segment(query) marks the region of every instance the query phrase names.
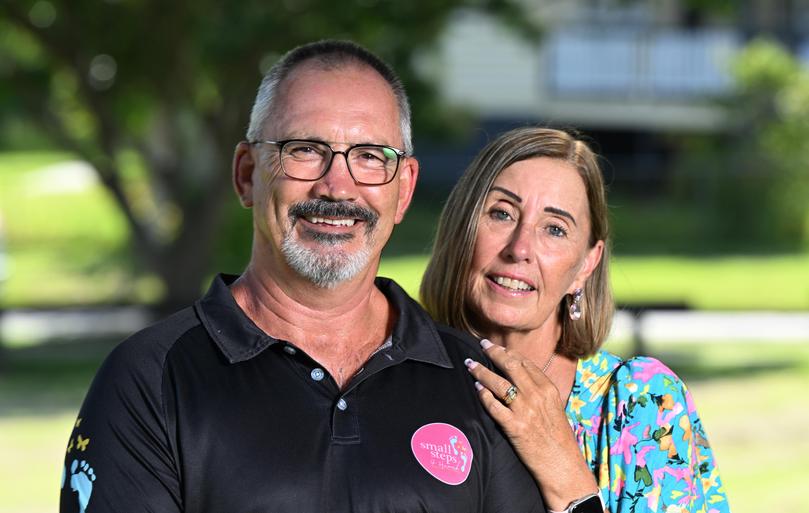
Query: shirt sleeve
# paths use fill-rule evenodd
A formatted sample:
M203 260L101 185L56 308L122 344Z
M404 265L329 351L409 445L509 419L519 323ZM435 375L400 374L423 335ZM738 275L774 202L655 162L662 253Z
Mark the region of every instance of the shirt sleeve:
M610 477L609 490L602 490L612 513L651 511L674 513L696 512L721 513L730 511L710 445L688 389L678 376L658 360L646 357L638 357L628 361L617 369L604 406L609 410L604 412L606 420L602 426L602 434L605 438Z
M181 498L175 454L172 449L161 398L163 354L142 340L130 339L116 348L104 362L93 381L80 411L67 445L61 484L60 511L86 513L115 512L181 512Z
M486 513L509 513L520 512L545 513L546 511L539 489L528 471L519 459L504 435L497 438L491 453L492 466L485 484L486 488L484 504L481 510Z

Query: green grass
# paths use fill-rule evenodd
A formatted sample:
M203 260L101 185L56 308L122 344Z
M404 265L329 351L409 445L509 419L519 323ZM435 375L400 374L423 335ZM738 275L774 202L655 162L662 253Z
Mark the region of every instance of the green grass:
M104 303L129 300L143 296L144 280L133 280L132 259L129 254L126 223L107 191L97 183L78 189L69 181L60 184L46 171L47 167L71 159L68 155L44 153L13 153L0 155L0 217L2 221L10 275L0 289L0 307Z
M126 239L124 235L125 225L112 200L100 185L72 191L70 181L57 185L52 174L43 172L43 168L69 160L69 156L61 154L39 153L13 153L3 155L0 159L0 203L5 219L5 231L9 241L24 245L44 240L59 242L65 239L70 241L83 237L106 246L119 244Z
M11 442L4 451L9 460L17 462L13 465L5 465L0 468L0 480L6 484L3 491L3 499L0 503L0 513L47 513L58 511L59 497L59 486L62 470L60 455L64 453L68 435L75 420L75 412L58 413L57 412L29 417L0 417L0 429Z
M803 391L809 383L809 346L794 344L658 344L651 342L649 350L676 370L689 385L714 448L734 513L757 513L763 511L801 511L805 503L802 490L809 477L805 462L809 457L809 441L802 431L809 420L809 412L803 399ZM0 466L0 482L15 484L3 488L0 513L37 513L56 510L63 455L68 435L84 393L100 361L115 341L99 340L79 342L62 341L33 346L16 344L4 354L5 365L0 377L0 429L6 442L4 453L9 464ZM626 351L626 345L611 342L608 349L620 354Z
M762 256L695 257L616 257L612 267L612 282L617 300L627 303L656 302L682 302L693 308L725 310L740 309L809 310L809 254Z

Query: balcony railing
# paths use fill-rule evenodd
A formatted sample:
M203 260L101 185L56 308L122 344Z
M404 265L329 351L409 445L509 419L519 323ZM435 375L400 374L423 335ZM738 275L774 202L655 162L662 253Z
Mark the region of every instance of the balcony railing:
M549 93L556 97L666 100L710 98L728 91L731 86L729 68L730 60L741 44L741 37L734 30L712 29L685 30L665 28L620 30L595 27L564 28L549 35L547 42L548 57L546 74Z

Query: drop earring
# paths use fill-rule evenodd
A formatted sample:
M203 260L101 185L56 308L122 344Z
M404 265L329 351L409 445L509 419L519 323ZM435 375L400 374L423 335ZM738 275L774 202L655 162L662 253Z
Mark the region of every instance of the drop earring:
M583 297L583 289L577 288L572 295L572 301L569 307L569 316L571 320L576 321L580 319L582 315L581 301Z

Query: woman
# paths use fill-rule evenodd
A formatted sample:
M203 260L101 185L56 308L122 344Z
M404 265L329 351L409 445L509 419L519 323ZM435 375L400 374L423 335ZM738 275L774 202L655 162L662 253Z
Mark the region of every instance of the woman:
M614 307L606 273L609 256L607 210L604 187L596 156L585 143L562 131L540 128L522 128L506 133L487 145L453 189L439 223L434 250L421 287L422 303L437 320L485 338L481 343L505 377L500 376L471 360L467 363L486 409L504 430L540 486L548 508L553 511L590 512L605 509L613 513L652 511L671 512L728 512L728 506L708 441L686 386L672 371L653 358L639 357L624 361L600 348L609 331Z

